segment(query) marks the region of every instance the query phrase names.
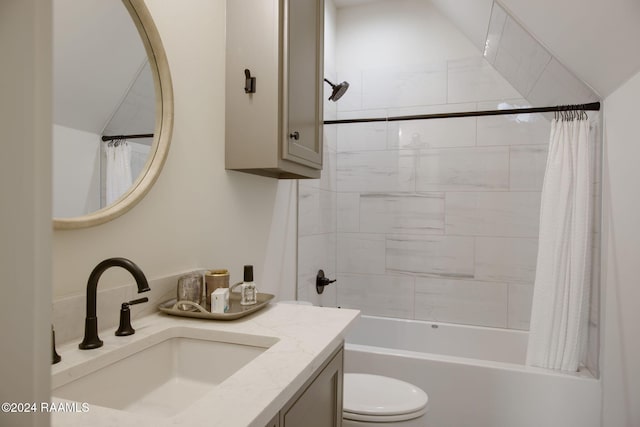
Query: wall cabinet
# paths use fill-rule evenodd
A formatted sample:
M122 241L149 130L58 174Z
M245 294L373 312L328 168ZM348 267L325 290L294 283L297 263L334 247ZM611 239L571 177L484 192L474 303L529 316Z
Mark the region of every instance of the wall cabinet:
M280 411L267 427L342 427L343 371L343 350L341 346L315 374L307 382Z
M226 147L225 154L226 169L235 170L279 178L319 178L322 167L322 123L324 0L235 0L227 2L226 77L225 105L226 109L225 138ZM255 78L253 88L249 77Z

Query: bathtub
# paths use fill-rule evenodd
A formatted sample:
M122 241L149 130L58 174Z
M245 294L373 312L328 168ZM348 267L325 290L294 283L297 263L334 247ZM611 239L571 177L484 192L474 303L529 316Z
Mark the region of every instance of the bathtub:
M600 427L601 390L600 382L587 371L572 374L560 373L524 366L528 332L512 330L366 316L362 316L352 327L346 339L345 352L345 372L369 373L394 377L413 383L429 394L428 427Z

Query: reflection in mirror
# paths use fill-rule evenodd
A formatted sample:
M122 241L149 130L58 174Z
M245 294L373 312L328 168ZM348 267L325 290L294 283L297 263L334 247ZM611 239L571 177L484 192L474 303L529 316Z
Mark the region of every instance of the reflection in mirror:
M93 0L88 2L75 0L54 0L54 136L53 217L74 217L91 213L118 199L129 187L146 162L152 139L148 138L146 143L102 142L101 135L115 135L152 133L155 125L155 102L153 82L144 46L128 12L120 0ZM131 164L132 156L135 161L135 171Z
M165 56L157 31L143 0L54 0L53 67L54 88L53 129L53 205L54 223L57 228L74 228L95 225L115 218L134 205L148 190L155 180L165 159L171 134L172 108L171 84Z

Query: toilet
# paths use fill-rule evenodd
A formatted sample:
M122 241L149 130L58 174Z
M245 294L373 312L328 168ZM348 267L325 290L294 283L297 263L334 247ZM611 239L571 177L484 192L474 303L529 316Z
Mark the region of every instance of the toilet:
M393 378L377 375L353 373L344 373L343 407L343 427L427 427L425 415L428 409L428 396L423 390L412 384Z

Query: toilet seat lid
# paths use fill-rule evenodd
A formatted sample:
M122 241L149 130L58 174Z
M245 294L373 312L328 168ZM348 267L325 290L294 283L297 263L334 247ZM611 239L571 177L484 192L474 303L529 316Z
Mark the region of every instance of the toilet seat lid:
M347 413L378 416L405 415L419 413L426 409L428 402L428 396L423 390L412 384L393 378L368 374L345 373L344 378L343 403L343 411Z

